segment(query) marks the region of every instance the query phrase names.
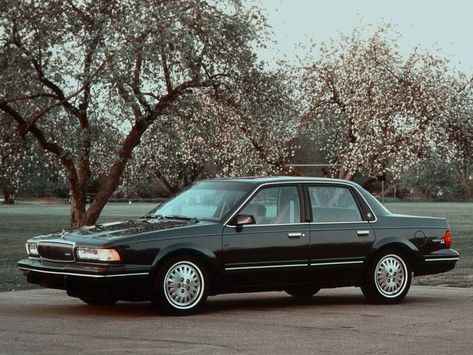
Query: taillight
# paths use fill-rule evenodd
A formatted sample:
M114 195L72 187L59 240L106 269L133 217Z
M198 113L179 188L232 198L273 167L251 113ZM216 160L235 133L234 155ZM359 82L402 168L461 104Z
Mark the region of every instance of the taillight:
M451 231L446 231L444 238L444 244L446 248L450 248L452 245L452 235Z

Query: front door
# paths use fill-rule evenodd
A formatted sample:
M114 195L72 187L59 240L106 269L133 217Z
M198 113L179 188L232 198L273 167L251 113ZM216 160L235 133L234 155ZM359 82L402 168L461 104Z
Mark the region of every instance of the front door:
M224 228L223 237L223 246L225 270L225 279L228 286L261 285L259 286L303 282L308 273L309 241L309 232L308 223L302 223L301 186L295 185L269 186L259 189L237 214L252 215L257 223L237 228L230 223Z

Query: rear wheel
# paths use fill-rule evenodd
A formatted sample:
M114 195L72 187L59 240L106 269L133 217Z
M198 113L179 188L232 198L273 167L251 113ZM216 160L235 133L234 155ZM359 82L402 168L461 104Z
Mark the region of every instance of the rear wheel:
M190 256L179 256L168 259L161 267L155 281L155 298L153 303L158 304L163 312L178 315L188 315L197 312L206 301L208 290L207 273L201 262L195 258Z
M404 298L409 290L412 278L411 270L407 258L399 251L390 249L378 254L372 261L369 267L364 281L361 287L363 293L368 300L373 303L384 304L395 304L401 302Z
M306 285L308 286L293 286L285 290L288 294L294 297L299 298L309 298L313 296L317 293L319 292L320 288L316 286L310 285Z

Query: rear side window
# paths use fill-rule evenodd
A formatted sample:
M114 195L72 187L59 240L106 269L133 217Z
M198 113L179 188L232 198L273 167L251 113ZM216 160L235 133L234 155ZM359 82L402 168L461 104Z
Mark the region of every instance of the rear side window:
M348 188L336 186L309 186L308 189L311 205L313 220L314 223L321 222L353 222L362 221L363 219L356 202L352 194Z

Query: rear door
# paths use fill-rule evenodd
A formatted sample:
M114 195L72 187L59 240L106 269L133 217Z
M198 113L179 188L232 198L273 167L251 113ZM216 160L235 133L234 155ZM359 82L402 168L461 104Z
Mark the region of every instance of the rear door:
M326 281L330 282L348 280L352 280L358 276L375 240L374 232L364 215L359 203L357 194L353 187L342 184L315 184L305 186L306 195L309 201L308 205L311 216L310 231L310 269L312 277L321 281Z

